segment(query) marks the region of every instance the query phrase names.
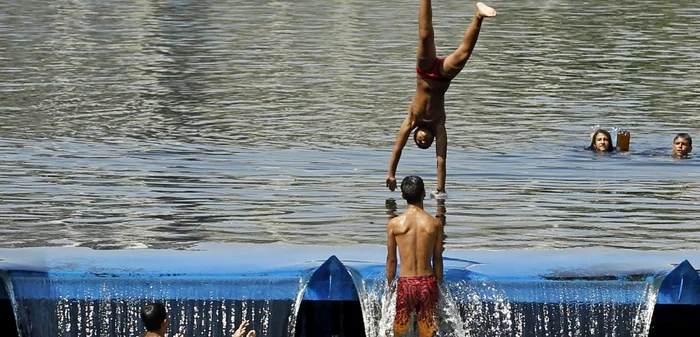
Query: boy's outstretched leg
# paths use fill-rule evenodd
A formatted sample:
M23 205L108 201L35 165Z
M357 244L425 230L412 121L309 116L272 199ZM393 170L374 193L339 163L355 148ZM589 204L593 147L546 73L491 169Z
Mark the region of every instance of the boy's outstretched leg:
M457 75L465 65L471 54L477 42L483 18L496 16L496 10L493 8L488 6L480 2L476 4L476 12L469 26L466 31L462 42L458 49L446 58L443 65L443 72L452 77Z
M424 70L430 69L433 65L437 58L434 40L434 33L432 21L432 11L431 0L421 0L418 22L419 24L419 38L417 50L417 68Z

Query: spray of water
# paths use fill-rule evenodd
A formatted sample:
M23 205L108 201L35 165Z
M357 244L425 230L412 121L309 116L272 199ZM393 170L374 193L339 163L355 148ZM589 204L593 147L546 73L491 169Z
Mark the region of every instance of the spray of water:
M440 336L451 336L458 337L467 336L467 332L464 323L461 318L459 308L456 300L447 287L440 285L440 299L438 303L437 321L439 325L437 334Z
M299 280L299 291L296 298L291 311L290 316L288 320L288 336L292 337L295 336L296 328L296 324L303 297L308 284L308 277L301 277Z
M499 282L495 280L465 280L450 285L450 290L455 296L445 296L446 300L452 297L454 310L442 314L447 320L462 319L464 331L445 334L459 336L555 336L570 337L601 336L618 337L622 336L639 337L647 337L656 299L657 288L650 281L630 281L626 280L604 281L585 281ZM530 298L526 301L509 298L509 294L517 294ZM459 322L451 321L452 325L459 327Z
M393 287L387 287L387 283L382 281L385 279L381 277L378 279L363 279L357 288L361 306L366 336L373 336L384 337L393 336L393 322L396 312L396 293Z
M652 279L647 282L645 289L643 298L647 300L640 301L637 310L637 314L635 316L633 337L647 337L649 334L654 308L657 302L658 290L660 283Z
M451 315L447 315L451 321L451 325L455 331L454 336L498 336L502 335L515 336L520 336L523 332L513 323L516 318L511 302L504 293L493 283L485 281L477 281L463 280L453 284L447 289L445 298L448 303L448 308L452 309ZM456 320L461 318L461 324Z
M480 279L471 279L448 283L442 288L438 310L439 336L538 336L576 337L599 336L614 336L647 337L659 287L652 280L636 281L623 280L591 281L512 281ZM237 323L244 319L254 320L259 336L280 335L287 331L288 336L294 336L299 309L308 283L308 277L301 277L298 282L299 289L294 303L287 302L280 307L271 300L252 300L230 301L209 290L207 300L172 299L184 290L152 283L152 287L136 286L144 292L125 295L116 281L100 280L100 287L85 283L74 288L86 290L81 299L63 298L40 300L19 298L8 275L0 273L4 285L20 322L24 316L17 308L22 308L31 314L33 321L42 323L24 327L23 332L18 323L19 336L134 336L143 331L138 312L146 302L163 298L171 318L171 335L182 331L188 336L217 337L230 336ZM355 280L362 309L366 336L393 337L393 322L396 312L396 288L387 286L383 274L375 278L367 277ZM283 331L270 330L270 322L280 321L275 313L283 312L287 321ZM65 281L55 280L39 285L48 289L60 289ZM513 294L520 294L517 301L512 298ZM522 296L526 296L531 301L521 301Z
M18 302L16 298L13 285L8 273L5 271L0 270L0 281L2 281L2 285L5 289L7 293L11 303L15 317L17 333L19 337L23 337L24 335L21 327L19 306Z
M396 313L396 301L397 295L395 284L388 286L386 282L382 282L384 277L380 277L379 280L371 279L364 279L358 289L363 315L366 336L393 337L393 324ZM441 286L440 289L441 294L437 312L438 331L437 332L438 336L451 336L460 337L467 336L464 324L459 314L459 308L456 300L451 294L447 288ZM413 335L415 326L409 326L408 335Z
M26 332L21 336L64 336L69 337L106 336L139 336L144 330L140 317L140 310L146 304L153 301L162 302L166 307L170 321L169 336L181 335L191 337L222 337L231 335L237 324L246 319L251 321L251 328L256 330L259 336L279 336L286 332L286 319L292 304L291 301L262 299L258 300L232 300L224 298L216 289L225 289L230 283L223 282L220 286L205 286L199 291L187 284L190 280L185 280L180 287L173 281L162 282L156 278L144 281L137 279L122 280L116 279L68 279L48 280L40 278L30 280L33 285L37 285L41 291L48 290L46 294L36 297L34 293L27 293L25 297L18 295L18 306L25 309L31 318L32 326L27 325ZM74 297L52 298L53 291L63 287L70 289L82 289L82 293ZM191 294L193 298L178 298L178 294ZM270 321L276 321L275 330L270 331ZM29 287L22 291L29 292L38 287ZM151 285L133 284L136 282L148 283ZM124 290L130 291L129 295L125 295ZM27 318L24 322L31 323Z

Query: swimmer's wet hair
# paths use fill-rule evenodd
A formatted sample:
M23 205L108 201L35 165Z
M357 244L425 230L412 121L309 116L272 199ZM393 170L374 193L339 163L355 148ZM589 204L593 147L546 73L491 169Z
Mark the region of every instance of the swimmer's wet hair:
M594 151L598 151L597 150L595 146L595 140L598 134L603 134L607 137L608 141L608 146L605 152L612 152L614 151L614 147L613 147L611 134L607 131L603 129L599 129L597 130L596 130L592 137L591 143L589 147L585 148L588 150Z
M423 200L425 191L424 187L424 183L422 179L418 176L412 175L404 178L401 184L402 195L405 200L410 203L418 202Z
M141 318L147 331L152 332L158 331L161 327L163 322L167 319L167 315L166 310L163 304L156 302L154 302L143 307L140 312Z
M674 137L673 141L675 142L679 138L687 140L690 147L692 147L692 140L691 136L687 133L679 133Z

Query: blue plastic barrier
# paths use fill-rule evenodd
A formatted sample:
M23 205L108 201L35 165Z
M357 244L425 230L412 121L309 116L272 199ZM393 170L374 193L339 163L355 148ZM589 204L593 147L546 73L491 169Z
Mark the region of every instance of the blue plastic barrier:
M189 336L227 336L244 319L250 319L259 336L288 336L377 335L391 328L391 294L387 292L384 270L385 248L380 246L314 247L271 245L205 245L191 251L147 250L99 251L77 248L0 249L0 269L6 273L6 283L0 292L0 310L2 322L19 321L20 330L13 333L22 337L55 335L68 336L136 336L143 330L137 311L150 300L166 302L171 318L171 329L185 332ZM699 256L697 252L644 252L571 249L556 251L446 251L445 256L445 292L440 314L445 320L441 326L446 335L595 336L638 336L648 332L661 336L665 328L681 325L651 316L654 307L682 305L691 311L698 307L700 278L687 260L675 267L672 263ZM18 304L14 317L6 318L11 298ZM2 336L12 336L11 324L2 324Z

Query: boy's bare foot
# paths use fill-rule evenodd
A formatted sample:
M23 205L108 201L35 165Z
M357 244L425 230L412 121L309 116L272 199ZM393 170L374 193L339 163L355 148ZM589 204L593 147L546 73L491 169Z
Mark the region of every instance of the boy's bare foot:
M497 13L495 9L491 7L490 7L485 4L481 2L476 3L477 11L477 16L486 17L495 17Z

